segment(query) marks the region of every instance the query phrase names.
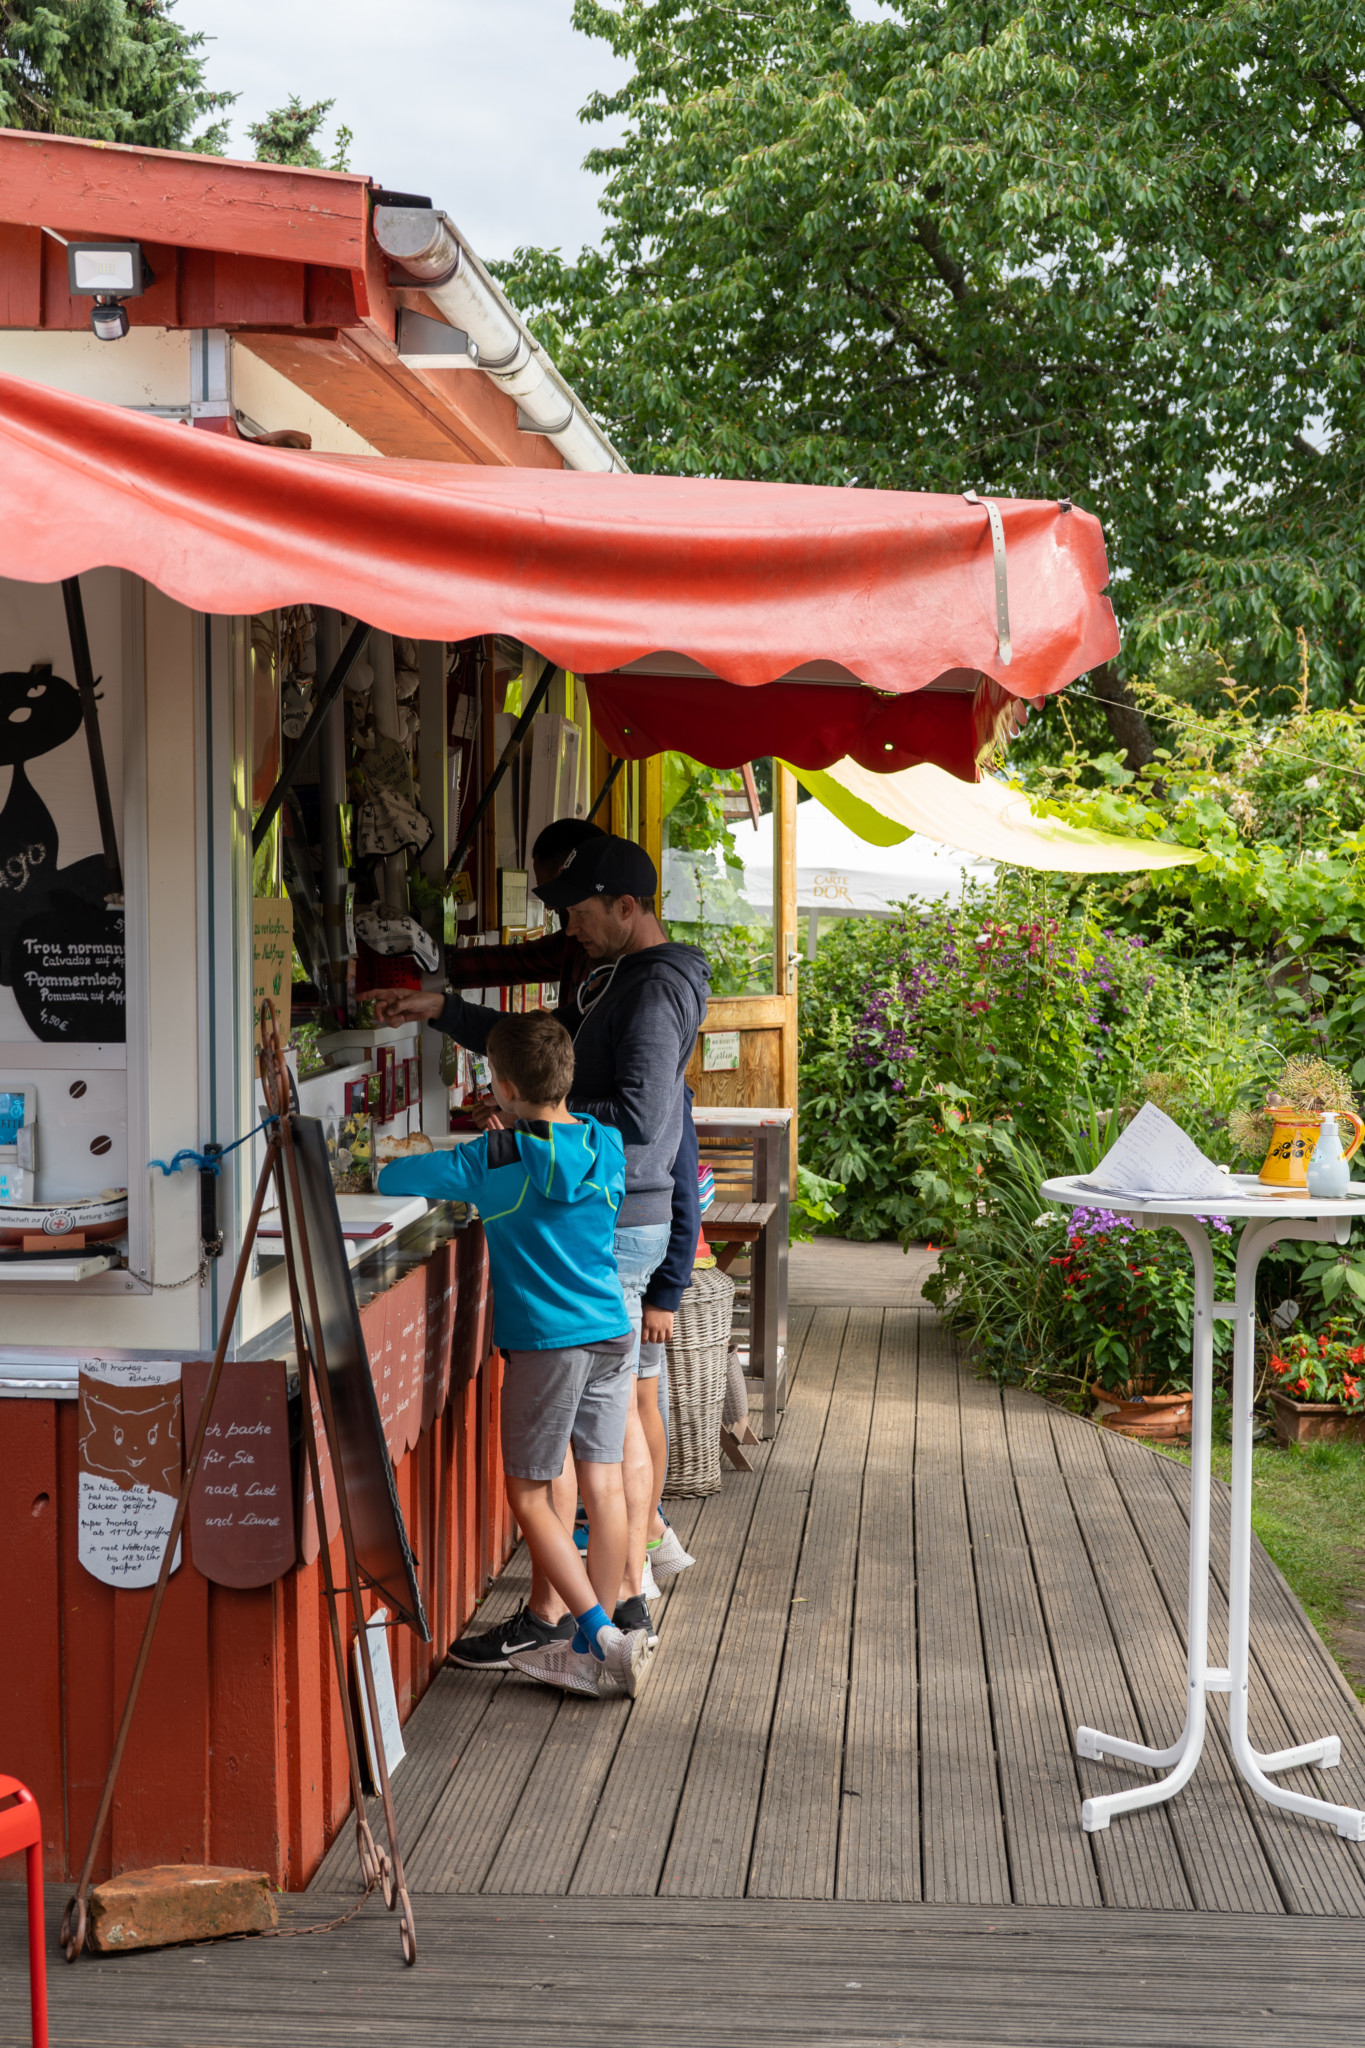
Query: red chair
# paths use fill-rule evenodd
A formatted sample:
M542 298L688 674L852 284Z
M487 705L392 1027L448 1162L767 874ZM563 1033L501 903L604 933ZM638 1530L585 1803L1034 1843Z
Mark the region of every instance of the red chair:
M48 2048L43 1877L42 1864L41 1823L38 1804L29 1789L13 1777L0 1775L0 1858L25 1850L28 1902L32 2048Z

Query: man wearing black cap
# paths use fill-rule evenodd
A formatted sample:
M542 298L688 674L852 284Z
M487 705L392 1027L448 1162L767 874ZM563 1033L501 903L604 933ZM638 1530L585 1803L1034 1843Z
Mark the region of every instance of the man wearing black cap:
M633 1322L639 1330L643 1295L668 1249L674 1190L673 1164L683 1130L685 1071L706 1007L710 970L699 948L670 942L656 914L657 872L645 850L625 838L601 836L569 849L556 876L535 889L538 897L560 917L591 963L576 992L575 1075L567 1104L620 1129L626 1152L626 1189L616 1234L618 1268ZM653 1381L642 1384L626 1446L625 1473L630 1536L625 1595L639 1598L657 1499L651 1450L662 1434ZM468 1003L456 993L427 1021L461 1045L481 1053L501 1012ZM433 999L394 991L406 1014L425 1014Z

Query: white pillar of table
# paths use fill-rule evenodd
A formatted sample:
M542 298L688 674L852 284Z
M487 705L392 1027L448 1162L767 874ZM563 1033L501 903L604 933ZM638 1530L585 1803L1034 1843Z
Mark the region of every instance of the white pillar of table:
M1255 1379L1255 1277L1261 1256L1272 1243L1285 1239L1346 1242L1351 1228L1348 1220L1296 1221L1286 1227L1271 1220L1247 1221L1238 1250L1234 1332L1233 1447L1229 1583L1229 1713L1232 1750L1238 1769L1260 1797L1279 1808L1332 1823L1345 1840L1365 1841L1365 1813L1277 1786L1267 1774L1312 1763L1326 1769L1340 1764L1340 1738L1334 1734L1277 1753L1259 1753L1252 1747L1248 1733L1252 1453Z
M1078 1756L1095 1760L1111 1756L1157 1768L1174 1767L1166 1777L1144 1785L1086 1799L1082 1808L1082 1826L1089 1833L1107 1828L1113 1815L1160 1803L1173 1796L1190 1779L1202 1752L1206 1723L1206 1698L1210 1675L1207 1659L1211 1487L1211 1441L1214 1281L1213 1253L1206 1230L1193 1218L1163 1215L1143 1217L1145 1223L1176 1229L1189 1247L1194 1267L1190 1537L1188 1599L1186 1711L1182 1733L1170 1747L1158 1750L1082 1726L1075 1737Z
M1199 1216L1154 1211L1107 1193L1104 1203L1145 1226L1176 1229L1189 1247L1194 1265L1190 1535L1186 1708L1182 1733L1169 1747L1159 1750L1083 1726L1076 1730L1077 1755L1094 1761L1112 1757L1168 1772L1151 1783L1084 1800L1081 1824L1089 1833L1107 1828L1113 1816L1166 1801L1187 1783L1200 1759L1206 1730L1206 1694L1228 1692L1231 1744L1237 1769L1261 1798L1283 1809L1333 1824L1344 1839L1365 1841L1365 1812L1279 1787L1268 1775L1308 1764L1328 1769L1340 1763L1340 1737L1331 1734L1280 1752L1261 1754L1251 1746L1248 1729L1250 1628L1251 1498L1255 1376L1255 1282L1260 1259L1272 1245L1288 1240L1348 1242L1352 1218L1334 1203L1325 1217L1265 1215L1260 1200L1201 1201ZM1232 1437L1232 1489L1229 1567L1229 1667L1207 1665L1210 1521L1213 1321L1228 1310L1215 1308L1213 1250L1201 1219L1205 1213L1246 1219L1236 1263ZM1071 1181L1046 1182L1044 1197L1076 1207L1095 1203L1095 1192Z

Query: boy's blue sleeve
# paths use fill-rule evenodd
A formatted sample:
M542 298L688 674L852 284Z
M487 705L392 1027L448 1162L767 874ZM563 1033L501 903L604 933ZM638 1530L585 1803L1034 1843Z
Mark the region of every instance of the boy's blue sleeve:
M480 1136L461 1145L391 1161L380 1169L377 1185L379 1193L387 1195L420 1195L432 1201L474 1201L487 1176L486 1137Z

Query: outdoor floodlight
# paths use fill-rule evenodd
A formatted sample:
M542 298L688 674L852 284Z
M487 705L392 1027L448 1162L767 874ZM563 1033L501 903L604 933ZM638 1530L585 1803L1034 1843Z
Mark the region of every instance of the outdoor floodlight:
M92 296L91 323L96 338L108 341L124 338L130 329L124 302L127 297L140 296L154 279L137 242L75 243L67 244L69 288L73 296Z

